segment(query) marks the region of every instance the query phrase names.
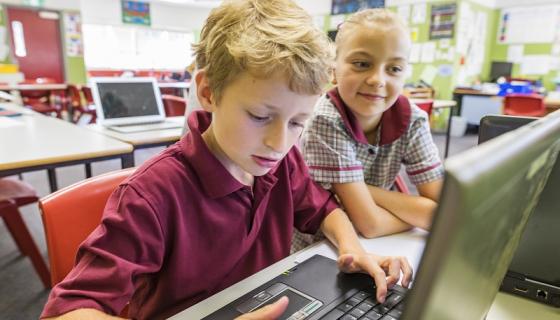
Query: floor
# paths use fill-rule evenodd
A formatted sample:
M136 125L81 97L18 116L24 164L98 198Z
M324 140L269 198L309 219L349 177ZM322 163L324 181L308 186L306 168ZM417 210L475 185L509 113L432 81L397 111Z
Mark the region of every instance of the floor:
M38 318L48 296L49 291L44 289L29 260L25 257L20 255L3 223L0 223L0 284L0 319L34 319ZM21 208L23 217L34 238L46 260L47 258L46 247L42 224L36 204ZM79 165L57 169L58 184L60 188L85 179L84 167ZM49 191L47 176L45 170L23 174L24 180L36 188L40 196L48 195ZM475 145L477 141L476 135L471 133L461 137L452 137L449 153L451 155L456 154ZM93 175L120 169L120 160L111 160L92 164ZM161 147L136 151L135 157L137 165L161 151ZM434 139L442 155L444 146L445 136L441 134L435 134Z

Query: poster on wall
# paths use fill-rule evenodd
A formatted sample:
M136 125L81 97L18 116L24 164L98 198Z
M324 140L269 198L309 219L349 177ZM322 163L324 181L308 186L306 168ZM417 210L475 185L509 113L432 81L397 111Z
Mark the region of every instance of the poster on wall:
M560 5L552 5L550 6L533 6L519 7L503 9L500 14L497 36L498 43L503 44L552 43L556 32L560 26Z
M353 13L361 9L370 8L380 8L385 7L385 0L332 0L331 13L332 15Z
M429 37L430 40L441 39L452 39L455 25L456 15L456 6L455 2L450 4L442 4L432 5L431 10L431 19Z
M81 17L79 13L65 13L64 18L65 41L66 43L66 55L70 57L78 57L83 56L83 43L81 25Z
M151 25L150 7L149 3L135 1L121 0L122 14L122 19L123 23L142 25L149 26Z

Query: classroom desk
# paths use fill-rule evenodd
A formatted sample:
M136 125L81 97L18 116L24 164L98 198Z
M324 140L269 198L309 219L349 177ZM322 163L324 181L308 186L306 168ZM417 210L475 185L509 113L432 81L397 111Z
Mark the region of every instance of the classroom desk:
M334 247L325 241L321 241L274 264L222 291L190 307L170 318L174 320L189 319L200 319L278 275L315 254L319 254L336 259L336 255ZM487 316L486 320L550 319L560 319L560 310L535 302L499 292ZM417 272L427 233L418 229L406 232L374 239L361 239L362 244L370 251L383 255L395 255L406 256L413 267Z
M67 84L61 83L51 84L46 83L42 84L28 84L0 85L0 91L9 91L16 90L20 91L25 90L51 90L55 91L62 90L66 90L68 86Z
M133 147L129 144L104 136L62 120L37 113L23 107L12 104L1 104L0 107L22 113L22 115L14 117L0 117L0 177L31 171L47 169L51 191L58 190L55 168L65 166L79 164L88 164L92 162L116 158L121 158L123 168L133 166L132 157Z
M94 131L129 144L133 146L134 150L159 146L167 146L181 139L185 116L178 116L176 117L169 117L165 120L179 123L182 127L160 130L156 130L128 133L121 133L110 129L99 124L91 124L86 126L87 129ZM132 155L132 163L134 159Z
M555 111L559 109L560 109L560 98L553 98L545 97L544 101L546 108L547 114Z
M457 106L457 102L453 100L432 100L434 101L433 105L433 109L437 109L452 108L456 106ZM450 138L451 123L452 115L452 110L450 110L448 114L446 134L444 154L445 159L448 155L449 146ZM425 100L426 99L410 99L410 101L415 102L421 102Z

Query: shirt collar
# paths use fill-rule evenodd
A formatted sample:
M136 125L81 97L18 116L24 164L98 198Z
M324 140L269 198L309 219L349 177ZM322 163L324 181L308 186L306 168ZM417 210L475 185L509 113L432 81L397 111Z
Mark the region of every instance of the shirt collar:
M379 145L384 145L392 143L406 133L410 124L411 118L411 107L407 97L400 95L392 106L383 113L380 123L381 127ZM344 102L340 96L336 87L327 92L327 96L331 101L341 116L345 126L355 140L363 144L369 144L365 135L360 125L355 116Z
M204 111L195 111L190 114L187 121L190 131L181 140L181 146L183 153L196 172L203 190L210 198L217 198L225 196L238 190L245 186L232 176L216 157L209 149L202 137L202 133L210 126L212 114Z
M194 169L198 177L203 190L210 198L219 198L235 192L245 187L242 183L235 179L210 150L206 144L202 137L202 133L207 130L210 125L212 118L211 113L199 110L191 113L188 117L187 123L190 130L181 140L181 145L182 151L188 161ZM263 191L268 190L276 183L277 178L274 174L278 168L277 166L262 177L255 177L254 191Z

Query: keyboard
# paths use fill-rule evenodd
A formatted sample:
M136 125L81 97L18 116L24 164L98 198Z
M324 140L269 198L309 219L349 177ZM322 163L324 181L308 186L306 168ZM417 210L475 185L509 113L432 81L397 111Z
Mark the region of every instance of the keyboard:
M122 133L130 133L148 131L163 130L167 129L182 128L183 124L177 122L167 121L162 122L148 123L129 125L109 126L108 128L115 131Z
M321 318L321 319L325 320L396 320L400 318L404 309L404 303L403 303L406 291L399 288L394 288L396 289L390 290L384 303L379 303L376 299L374 294L369 292L361 291L358 292L345 301L341 303L335 308Z

